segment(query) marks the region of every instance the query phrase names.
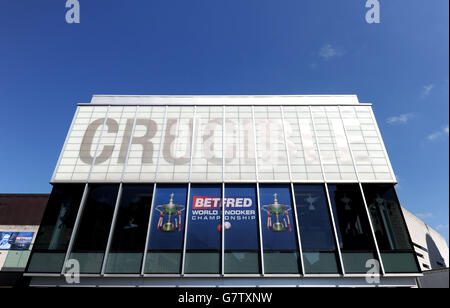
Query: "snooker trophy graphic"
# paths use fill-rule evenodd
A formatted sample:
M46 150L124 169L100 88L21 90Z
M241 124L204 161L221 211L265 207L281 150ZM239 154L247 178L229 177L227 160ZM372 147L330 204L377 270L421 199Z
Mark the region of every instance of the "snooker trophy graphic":
M279 203L277 198L278 194L276 193L272 196L274 196L274 200L272 204L263 205L263 210L267 211L268 216L267 221L267 229L276 232L285 232L288 228L291 233L292 229L288 212L289 210L287 205ZM272 218L275 217L275 222L272 223Z
M165 204L159 205L155 208L160 214L157 226L157 231L168 232L174 232L176 231L181 232L181 213L185 208L181 205L175 204L173 200L174 194L175 193L171 193L169 203ZM173 223L172 221L172 216L175 216ZM166 218L167 216L167 220L165 220Z

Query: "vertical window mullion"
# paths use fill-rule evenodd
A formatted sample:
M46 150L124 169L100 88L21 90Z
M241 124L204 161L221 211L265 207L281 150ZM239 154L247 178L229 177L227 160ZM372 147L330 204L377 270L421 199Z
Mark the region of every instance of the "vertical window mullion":
M329 191L327 183L324 184L328 207L329 213L331 219L336 246L340 263L341 273L346 276L343 260L340 244L336 226L336 222L335 222L333 210L331 204L331 200L329 195Z
M184 276L185 270L186 249L187 245L187 236L188 228L189 212L191 188L191 183L188 183L188 187L186 205L185 224L184 232L185 232L184 236L183 245L182 257L182 261L181 268L182 266L181 275Z
M293 216L297 234L297 238L299 250L300 263L301 267L301 274L304 275L306 274L304 265L302 244L300 235L299 222L300 224L298 217L295 193L294 187L292 182L291 181L290 186L291 192L293 205L294 217Z
M341 106L338 106L340 120L341 120L343 127L344 134L346 139L353 165L356 175L359 186L360 192L362 196L364 206L371 232L373 240L375 245L376 253L380 263L381 274L385 276L385 272L383 262L381 258L381 255L375 234L372 222L368 208L360 178L357 168L353 152L351 149L350 143L348 139L348 135L344 125L341 108Z
M127 152L121 177L121 183L123 182L126 171L126 169L128 165L129 154L130 154L132 144L132 140L134 135L136 123L137 116L139 108L139 106L136 106L135 115L134 117L132 129L128 146Z
M112 221L108 238L107 245L105 251L105 257L104 255L101 271L101 276L104 276L109 253L114 234L115 222L116 224L117 217L119 210L121 197L122 195L123 187L122 183L120 183L114 211L113 217Z
M154 180L155 184L156 183L158 176L160 162L163 149L163 144L166 130L167 124L167 119L168 107L166 104L165 108L165 112L164 116L162 129L159 147L157 162Z
M221 206L222 210L221 225L221 252L221 275L224 276L225 272L225 263L224 265L225 259L225 183L222 183L222 187Z
M304 263L302 249L301 239L299 229L299 225L296 206L295 194L292 181L292 175L290 159L288 143L287 144L287 139L285 126L285 122L283 106L280 106L282 121L282 127L284 139L287 161L289 176L292 199L294 212L294 217L295 229L297 233L297 238L299 253L300 262L301 270L301 274L304 275L305 273Z
M264 255L263 244L262 233L261 212L260 199L259 182L258 159L256 135L256 125L254 111L254 106L251 106L252 110L252 122L253 134L254 148L255 164L256 182L257 194L256 198L257 202L258 220L259 237L260 253L261 271L261 275L264 276L265 275L264 264Z
M359 182L359 188L362 196L365 212L366 213L371 232L374 242L378 259L380 264L381 273L384 277L385 273L386 275L385 271L384 266L378 244L375 234L371 217L368 208L365 195L363 189L361 182Z
M222 215L221 224L222 228L221 232L221 273L223 277L225 273L225 216L225 115L226 109L224 104L222 107L222 194L221 199Z
M74 243L80 222L89 191L89 187L88 183L86 183L82 198L80 204L80 205L75 222L66 254L64 260L61 272L61 275L64 275L65 271L65 267L71 253Z
M336 225L331 204L331 201L329 196L328 185L321 154L320 146L318 141L316 128L313 115L311 106L309 106L309 110L311 121L313 128L314 138L316 145L317 150L320 164L322 172L322 176L324 181L324 185L326 190L327 202L328 202L329 212L331 217L334 235L335 236L336 246L339 258L341 271L344 276L346 274L340 245L336 227Z
M153 186L152 200L150 210L149 222L148 224L146 240L145 245L143 257L141 267L141 275L142 277L145 273L146 258L147 256L148 244L150 236L150 232L151 228L152 220L154 209L154 205L156 194L156 190L157 186L155 182Z

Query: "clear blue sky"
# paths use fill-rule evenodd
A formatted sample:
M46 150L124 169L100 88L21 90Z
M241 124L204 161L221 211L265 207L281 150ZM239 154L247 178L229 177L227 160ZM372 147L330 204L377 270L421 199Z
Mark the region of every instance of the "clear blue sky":
M362 102L372 102L395 171L399 179L398 191L402 204L448 237L449 203L449 27L449 0L381 0L381 24L365 23L365 0L338 1L334 0L174 0L146 1L81 0L81 24L65 23L65 0L0 0L0 192L49 192L52 187L48 184L78 102L89 102L92 94L357 94Z

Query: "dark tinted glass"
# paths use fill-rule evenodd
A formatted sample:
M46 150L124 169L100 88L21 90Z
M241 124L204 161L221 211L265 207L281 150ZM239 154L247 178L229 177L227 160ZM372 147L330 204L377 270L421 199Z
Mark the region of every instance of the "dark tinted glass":
M364 192L371 217L375 233L380 250L392 251L393 250L412 250L412 246L410 241L408 232L395 191L393 185L387 185L369 184L363 186Z
M329 185L330 198L332 205L338 234L345 270L349 273L365 273L369 270L366 266L367 260L376 259L375 250L375 245L371 231L369 221L360 189L359 185L355 184L344 184L342 185Z
M387 273L402 273L419 272L419 267L399 202L393 185L389 184L365 184L363 188L377 241L380 249L384 267Z
M66 184L62 185L58 184L53 187L34 245L28 268L28 272L46 272L48 273L61 272L67 248L71 236L85 186L84 184Z
M146 260L145 273L159 274L164 273L181 273L181 263L183 246L186 211L187 193L187 185L157 185L152 213L150 230Z
M71 258L77 260L80 264L80 269L81 273L98 273L100 272L109 234L118 192L119 185L89 185L88 196L83 211L72 251Z
M303 251L335 251L336 249L335 241L330 216L329 209L324 187L320 185L295 185L294 187L297 210L300 231Z
M225 248L225 273L260 273L259 260L259 238L256 194L256 185L227 185L225 188L225 212L224 216Z
M192 185L189 207L189 221L186 247L187 251L186 256L185 273L220 273L221 238L222 224L222 219L221 200L222 192L221 185Z
M106 270L107 273L139 273L141 265L145 244L153 192L153 185L124 185L122 191L110 249Z
M305 269L306 273L338 273L338 266L336 254L336 247L334 234L325 189L323 185L295 185L294 187L299 227L301 238Z
M297 238L293 212L291 193L289 185L260 185L260 191L261 215L265 273L300 273L300 262Z
M33 249L43 251L49 250L54 251L66 251L72 233L85 185L83 184L66 184L64 185L55 185L53 188L35 241Z
M358 185L349 184L347 185L330 185L329 188L330 197L335 217L335 221L342 250L373 250L375 249L368 218L361 192Z

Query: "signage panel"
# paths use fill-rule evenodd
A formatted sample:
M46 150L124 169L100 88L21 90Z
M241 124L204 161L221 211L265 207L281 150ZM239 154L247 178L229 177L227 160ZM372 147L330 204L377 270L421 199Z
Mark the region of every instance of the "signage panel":
M0 232L0 250L28 250L33 240L34 232L11 232Z
M328 181L341 182L355 181L359 178L363 181L396 182L370 106L275 106L244 106L202 106L195 109L191 106L140 106L136 107L108 106L79 106L78 110L54 175L52 182L88 181L129 182L175 181L185 183L190 182L220 182L223 178L238 181L255 180L257 170L260 180L304 180L324 181L323 173Z
M295 231L295 224L293 218L292 197L291 199L290 187L287 185L261 185L260 188L262 231L263 243L263 247L265 251L292 251L297 250L297 239Z
M185 185L157 185L152 213L150 232L148 244L148 250L165 251L172 250L177 251L181 251L183 247L184 230L186 210L187 188Z

